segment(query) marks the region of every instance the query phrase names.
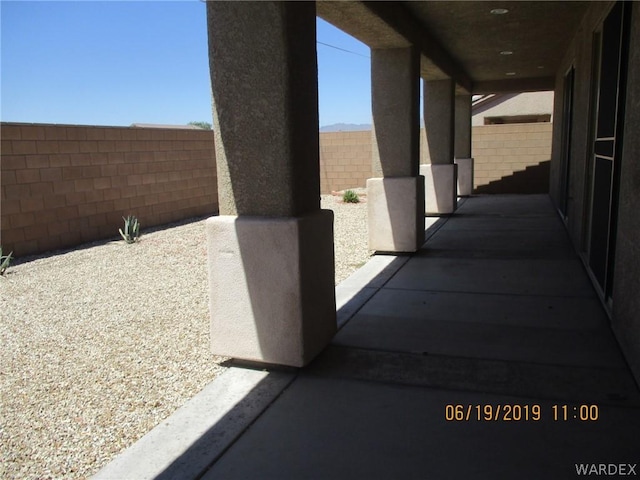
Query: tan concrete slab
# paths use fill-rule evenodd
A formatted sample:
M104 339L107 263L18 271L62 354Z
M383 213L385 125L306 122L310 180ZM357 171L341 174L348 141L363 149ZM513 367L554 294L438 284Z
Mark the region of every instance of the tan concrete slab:
M558 216L548 195L481 195L469 198L456 212L462 214L499 215L507 215L528 216L535 215Z
M349 320L401 267L410 258L407 256L378 255L370 259L367 264L355 272L336 287L336 295L337 325L338 329L345 325Z
M450 257L433 257L429 241L424 252L410 257L378 257L359 274L351 277L337 296L346 324L334 342L347 346L331 346L294 378L290 371L253 406L251 392L230 410L229 422L214 406L194 409L192 402L169 429L162 425L146 445L163 451L133 450L130 459L152 466L155 478L243 478L348 478L563 479L576 477L576 463L633 467L640 473L637 434L640 429L640 393L613 340L607 321L578 259L474 258L478 251L461 243L458 248L439 248ZM500 226L517 211L523 215L516 230L536 232L535 223L542 226L555 215L546 196L472 198L459 203L469 208L462 219L478 218L475 230L491 234L490 223L500 218ZM483 416L486 404L495 413L498 405L516 406L522 417L517 422L502 415L487 422ZM211 386L222 398L235 388L234 378L219 377ZM441 228L446 219L439 219L427 232L431 237L456 230ZM597 407L598 420L579 421L580 412L594 412ZM540 407L541 419L532 419L532 404ZM457 411L463 413L464 421L447 421ZM406 351L391 352L372 348L395 348L394 344ZM554 419L554 412L561 417L567 404L567 419Z
M543 215L514 216L512 215L485 215L463 214L457 214L447 219L442 228L443 231L456 230L454 231L467 230L487 230L496 232L505 230L532 231L551 230L557 233L564 233L564 226L559 218L555 216Z
M574 249L566 235L553 230L447 230L443 229L433 236L420 252L421 255L433 256L466 257L471 256L477 258L481 257L502 258L532 258L577 259Z
M386 288L477 293L560 296L570 296L593 297L593 289L585 274L582 266L578 260L517 259L513 260L485 258L438 258L414 257L387 283Z
M335 346L330 346L305 369L306 373L327 377L415 386L540 398L573 403L585 403L640 408L640 392L628 368L603 368L548 365L532 363L434 355L423 355Z
M610 330L606 327L591 329L555 329L472 322L452 322L445 317L439 320L430 320L392 316L358 314L337 334L331 344L336 345L399 352L407 352L428 355L442 355L511 361L530 362L544 364L618 368L625 368L625 362Z
M637 433L640 429L640 410L602 406L598 408L598 420L581 422L573 419L573 404L568 408L570 421L554 421L554 402L528 398L459 392L304 376L296 381L209 470L204 479L344 479L364 478L371 479L409 478L460 479L567 479L576 476L576 463L638 464ZM526 408L529 420L505 421L504 405L517 406L521 419ZM455 405L460 405L464 416L470 411L469 420L446 421ZM485 404L495 414L499 404L501 409L495 420L483 421ZM540 407L540 420L533 422L531 412L533 404Z
M609 321L597 298L544 296L500 295L487 295L480 293L459 293L410 290L383 289L360 310L359 314L395 317L404 321L414 320L423 322L438 321L474 323L490 325L541 328L562 330L593 329L608 327Z

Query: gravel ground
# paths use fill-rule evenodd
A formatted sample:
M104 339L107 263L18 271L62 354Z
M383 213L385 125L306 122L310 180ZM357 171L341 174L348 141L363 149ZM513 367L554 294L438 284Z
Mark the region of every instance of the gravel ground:
M224 358L210 354L208 344L208 307L206 253L202 219L143 234L139 243L128 245L121 241L101 242L56 255L34 257L9 268L0 281L0 405L0 479L87 478L169 415L224 370ZM341 204L338 197L322 196L322 207L335 210L336 283L340 282L368 260L370 254L366 245L366 204Z

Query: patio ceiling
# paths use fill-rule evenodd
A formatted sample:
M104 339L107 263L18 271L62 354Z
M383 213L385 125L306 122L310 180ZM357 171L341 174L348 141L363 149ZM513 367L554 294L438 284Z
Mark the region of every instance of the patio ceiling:
M421 76L427 79L454 78L460 91L474 93L497 93L523 91L550 90L554 89L554 76L590 2L465 1L357 2L318 1L317 15L373 48L398 48L414 44L421 50ZM496 9L509 10L501 14L491 13Z

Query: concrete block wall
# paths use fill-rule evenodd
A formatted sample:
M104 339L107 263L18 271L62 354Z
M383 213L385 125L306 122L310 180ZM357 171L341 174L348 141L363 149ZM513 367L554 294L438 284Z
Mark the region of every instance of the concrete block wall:
M5 250L24 255L74 246L84 242L115 236L122 223L122 215L135 214L145 228L191 217L218 213L218 203L213 132L200 130L49 125L2 123L0 127L1 149L1 243ZM550 159L551 123L473 126L473 155L475 159L475 188ZM325 194L350 188L365 187L367 179L373 176L371 166L372 144L371 131L320 132L320 160L321 192ZM421 134L421 162L429 158L423 130Z
M529 124L509 124L478 126L472 127L472 153L475 159L475 170L474 189L490 183L550 160L551 152L552 123L531 123ZM367 179L372 176L371 161L371 131L358 131L356 132L332 132L320 133L320 156L321 192L325 194L353 187L364 187ZM420 134L420 147L421 163L428 163L429 156L424 128Z
M325 194L350 188L365 187L367 179L372 177L372 135L371 130L365 131L337 132L320 132L320 159L321 193Z
M551 154L552 123L527 123L523 124L507 124L480 126L472 126L472 154L474 158L474 188L486 185L493 181L513 175L514 173L550 160Z
M121 217L131 214L137 216L143 228L159 225L191 217L216 213L218 206L213 132L204 130L79 126L2 123L0 127L1 149L1 242L4 250L19 256L75 246L81 243L116 236L123 222Z

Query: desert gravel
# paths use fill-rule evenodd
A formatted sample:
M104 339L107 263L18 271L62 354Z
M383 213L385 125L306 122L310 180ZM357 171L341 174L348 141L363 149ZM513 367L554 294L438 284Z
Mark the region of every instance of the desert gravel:
M138 243L130 245L118 240L89 244L70 251L17 261L0 280L0 479L87 478L164 419L224 370L224 358L210 354L208 343L208 294L203 219L144 233ZM368 260L370 254L366 245L366 204L341 204L338 197L322 196L322 205L335 211L336 282L340 282Z

